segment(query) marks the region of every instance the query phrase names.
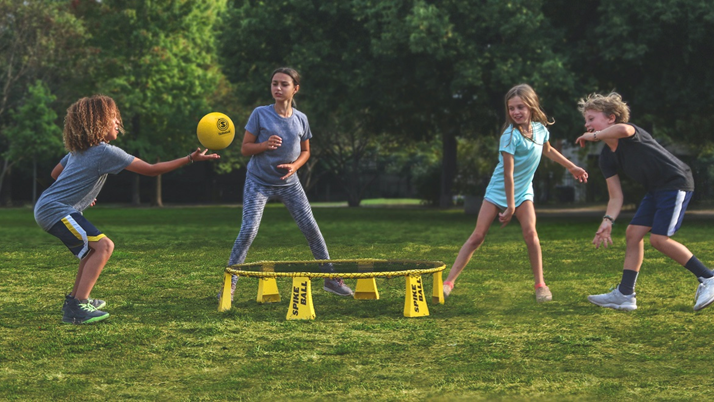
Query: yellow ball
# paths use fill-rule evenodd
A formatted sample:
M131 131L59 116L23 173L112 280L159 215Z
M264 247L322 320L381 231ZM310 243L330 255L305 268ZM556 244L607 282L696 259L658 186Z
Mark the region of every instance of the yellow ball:
M229 146L232 142L235 136L235 128L231 119L223 113L214 112L206 115L199 121L197 128L197 134L199 142L206 148L210 150L220 150Z

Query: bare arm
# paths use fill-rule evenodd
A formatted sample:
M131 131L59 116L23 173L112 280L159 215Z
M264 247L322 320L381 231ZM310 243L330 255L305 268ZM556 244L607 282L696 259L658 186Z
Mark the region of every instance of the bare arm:
M551 146L549 142L545 142L543 149L543 154L549 159L559 164L564 167L572 174L574 178L580 182L587 182L588 176L587 172L583 169L579 167L565 157L559 152Z
M514 181L513 175L514 167L514 155L502 151L502 155L504 163L504 184L507 203L507 208L501 213L499 213L499 220L502 224L501 228L505 226L510 222L515 211Z
M574 141L582 147L584 147L586 142L592 142L603 141L614 151L617 147L618 139L623 138L632 137L635 133L634 127L628 124L619 123L610 126L600 131L584 133Z
M134 159L126 169L127 170L146 176L157 176L174 170L191 163L194 161L203 161L215 159L219 159L221 157L216 154L206 154L207 149L202 151L198 147L197 150L186 156L169 161L161 162L154 164L150 164L136 157Z
M609 199L605 213L605 217L610 217L610 219L604 218L603 219L599 227L593 240L593 243L598 249L601 245L605 247L612 244L611 233L613 223L621 211L624 199L620 180L618 175L614 175L606 180L609 195Z
M53 169L51 173L51 177L55 180L57 180L57 179L64 169L64 167L60 164L62 163L58 163Z
M241 152L243 156L250 156L262 153L263 152L276 149L282 145L282 138L276 135L271 135L267 141L260 143L256 142L258 137L246 130L244 136L241 148Z

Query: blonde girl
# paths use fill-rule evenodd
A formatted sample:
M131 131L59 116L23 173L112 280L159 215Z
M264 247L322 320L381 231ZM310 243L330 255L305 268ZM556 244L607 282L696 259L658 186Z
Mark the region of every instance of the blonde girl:
M505 96L506 120L500 140L499 153L499 162L488 185L481 208L478 215L475 229L461 248L444 284L443 288L445 296L449 296L459 275L463 270L476 250L482 245L492 222L498 217L501 227L506 226L515 214L521 225L523 237L527 247L531 267L534 277L536 301L541 302L552 301L552 293L544 281L541 249L536 227L536 216L533 203L534 195L532 181L542 155L565 167L579 182L586 182L588 175L586 171L572 163L550 145L547 126L553 124L541 109L538 96L528 84L520 84L510 89Z

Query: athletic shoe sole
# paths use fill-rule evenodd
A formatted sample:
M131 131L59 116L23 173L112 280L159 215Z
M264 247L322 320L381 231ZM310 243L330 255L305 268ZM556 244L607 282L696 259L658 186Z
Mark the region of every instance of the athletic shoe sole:
M341 293L336 291L332 289L327 287L323 287L323 290L332 293L336 295L345 297L352 296L354 295L350 293Z
M695 306L694 311L700 311L705 308L709 306L713 303L714 303L714 299L713 299L707 303L703 305L698 308L697 309Z
M85 324L89 324L101 321L109 317L108 313L102 316L94 317L84 321L80 321L75 319L70 320L72 321L67 321L63 319L62 322L66 324L73 324L78 325Z
M591 303L604 308L608 308L617 310L628 311L632 311L637 309L637 306L628 305L610 304L601 304L591 301L593 300L588 299Z

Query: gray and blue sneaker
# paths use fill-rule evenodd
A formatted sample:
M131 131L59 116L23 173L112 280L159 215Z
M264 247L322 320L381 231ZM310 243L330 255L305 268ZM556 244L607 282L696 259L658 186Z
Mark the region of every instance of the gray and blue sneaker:
M328 278L324 280L324 284L323 288L324 290L335 294L341 296L354 296L354 292L351 288L344 284L344 281L340 278L332 279Z
M109 317L108 313L97 309L86 300L80 301L74 298L72 298L67 300L62 321L69 324L87 324L97 322L105 319Z
M104 301L105 300L88 298L88 302L96 309L100 309L106 306L106 302ZM67 305L69 299L75 299L69 294L67 294L62 309L63 313L64 312Z

